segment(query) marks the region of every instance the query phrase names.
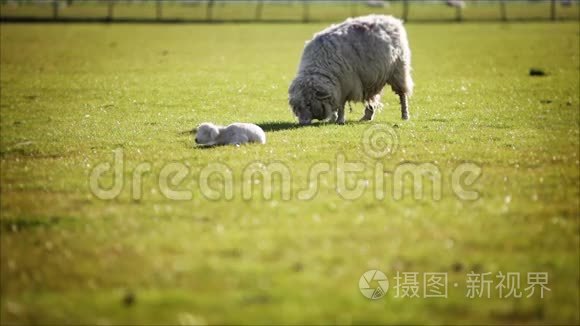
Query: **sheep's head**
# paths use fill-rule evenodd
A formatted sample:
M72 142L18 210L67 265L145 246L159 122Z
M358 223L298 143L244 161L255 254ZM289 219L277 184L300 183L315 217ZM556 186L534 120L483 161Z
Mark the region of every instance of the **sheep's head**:
M203 123L198 126L196 135L195 140L196 143L202 145L216 145L216 139L219 134L219 130L217 126L211 123Z
M306 83L297 78L292 83L289 90L289 103L293 112L298 119L301 125L309 125L313 119L320 120L330 119L333 113L334 102L332 94L322 86L311 83Z

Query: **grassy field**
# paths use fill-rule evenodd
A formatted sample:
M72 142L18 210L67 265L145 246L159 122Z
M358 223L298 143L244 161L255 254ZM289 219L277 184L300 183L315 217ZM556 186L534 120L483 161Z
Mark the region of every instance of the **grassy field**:
M402 3L396 2L379 9L367 6L361 3L356 4L336 1L325 3L321 2L309 4L305 11L304 6L298 2L290 3L266 3L262 10L261 19L275 21L302 21L306 16L309 21L332 21L341 20L345 17L375 13L389 14L401 17L404 11ZM551 11L550 1L525 2L505 1L506 17L511 20L549 20ZM225 20L251 21L256 19L256 2L242 1L230 1L215 4L212 10L211 18L218 21ZM441 3L428 4L413 3L409 6L408 21L452 21L456 19L456 10ZM162 19L191 20L207 20L207 5L198 3L184 4L165 2L162 9ZM105 2L81 2L77 2L70 6L64 6L59 9L59 18L103 18L108 16L108 7ZM156 19L156 3L152 1L148 3L116 3L113 8L113 19ZM52 17L53 9L51 2L44 4L24 4L17 6L8 2L0 5L0 17ZM482 20L501 20L501 16L499 2L482 1L474 3L469 1L467 7L463 9L463 19L475 21ZM580 8L577 1L572 6L556 6L556 18L566 20L580 18Z
M372 123L354 123L363 113L360 105L354 106L345 126L322 124L297 129L287 103L287 88L295 73L304 41L324 26L287 24L160 25L0 24L1 58L0 82L1 290L0 317L2 324L177 324L284 323L365 324L396 323L495 324L514 323L579 324L579 313L579 26L575 23L480 24L409 24L416 92L411 101L411 121L401 122L396 97L386 90L383 109ZM262 124L268 136L267 145L198 149L186 131L205 121L226 124L236 121ZM468 298L468 273L490 273L496 287L498 273L521 273L521 291L527 286L527 272L545 272L550 276L545 297L500 298L494 287L490 298ZM448 273L448 298L402 298L394 290L396 272ZM400 165L432 163L442 175L441 199L413 199L410 180L394 188L393 175ZM197 180L215 161L226 165L233 175L233 198L209 199ZM91 190L89 177L96 166L113 161L115 151L124 153L121 180L109 173L101 180L104 187L123 180L119 197L100 200ZM345 200L338 192L339 154L366 167L355 176L368 187L361 197ZM279 194L285 180L275 179L271 200L259 194L268 182L243 177L248 165L255 163L265 172L275 169L274 161L290 169L290 200ZM371 126L381 126L397 134L398 144L388 156L377 159L366 155L363 136ZM451 175L465 161L481 168L481 175L469 188L480 193L476 200L463 200L454 193ZM359 292L359 277L369 269L382 270L392 284L384 298L370 301ZM185 179L168 187L193 193L186 201L169 199L159 176L170 162L187 167ZM329 162L333 171L320 176L318 193L310 201L299 198L298 191L309 186L309 169L319 162ZM386 198L378 200L373 187L377 167L387 186ZM146 165L142 186L133 187L133 173ZM255 184L252 199L242 198L246 184ZM544 69L548 76L529 77L530 68ZM219 190L220 179L215 174L208 182ZM398 201L393 194L402 188L406 196Z

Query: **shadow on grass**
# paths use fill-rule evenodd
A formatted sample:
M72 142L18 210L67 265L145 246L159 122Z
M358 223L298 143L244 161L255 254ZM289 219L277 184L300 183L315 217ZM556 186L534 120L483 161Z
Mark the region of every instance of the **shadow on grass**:
M267 122L261 122L255 124L263 129L265 133L273 132L303 128L317 128L319 127L336 125L335 123L320 121L314 122L309 125L301 125L295 122L273 121ZM184 136L191 135L195 134L197 130L194 127L194 129L182 131L177 134ZM345 125L362 124L367 124L370 122L364 121L347 121Z
M295 122L270 122L258 123L259 126L267 132L270 131L278 131L291 129L306 128L318 127L331 126L342 126L334 122L322 121L316 121L318 122L313 122L309 125L300 125ZM370 125L374 122L367 121L351 120L347 120L344 125Z
M333 126L337 123L321 121L313 122L309 125L300 125L295 122L269 122L257 123L257 125L261 127L265 132L272 132L302 128L316 128L326 126ZM347 121L346 124L347 125L365 123L367 122L351 121Z
M0 229L4 232L12 231L12 232L25 230L32 228L48 228L56 225L64 221L64 219L60 217L51 217L47 219L41 218L9 218L0 220Z
M337 126L336 123L321 121L314 122L309 125L301 125L295 122L271 121L273 122L267 122L255 123L260 127L267 133L281 131L286 130L290 130L302 128L318 128L326 126ZM194 144L194 148L204 150L213 149L222 147L231 146L232 145L204 145ZM186 136L195 135L197 127L191 130L187 130L179 132L179 135ZM345 125L350 125L369 124L368 121L357 121L347 121ZM396 123L394 127L399 127Z
M274 122L265 122L257 123L257 125L261 127L265 132L271 132L287 130L296 129L303 127L304 127L295 122L290 122L276 121Z

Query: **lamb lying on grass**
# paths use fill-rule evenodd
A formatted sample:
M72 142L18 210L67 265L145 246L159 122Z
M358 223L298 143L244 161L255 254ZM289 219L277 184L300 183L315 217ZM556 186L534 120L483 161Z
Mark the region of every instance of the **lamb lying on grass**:
M407 100L413 90L413 81L411 77L411 53L402 21L390 16L378 15L371 15L349 19L338 25L334 25L317 34L308 42L303 52L297 75L289 87L289 103L300 124L310 124L313 119L334 121L343 125L345 121L344 107L347 102L364 102L365 112L361 120L372 120L377 109L381 107L380 94L384 86L388 84L400 98L402 119L407 120L409 116Z
M213 123L203 123L198 126L195 141L197 144L206 146L223 145L239 145L247 143L254 143L266 144L266 137L264 132L258 125L247 123L234 123L227 126L226 127L212 124Z

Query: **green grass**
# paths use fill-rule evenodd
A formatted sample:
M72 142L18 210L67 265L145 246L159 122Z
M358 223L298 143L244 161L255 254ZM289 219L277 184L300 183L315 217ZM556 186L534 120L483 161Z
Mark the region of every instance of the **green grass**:
M363 15L373 13L389 14L401 17L404 11L402 3L397 2L380 9L369 7L360 3L356 4L336 1L324 3L319 2L311 4L307 7L307 15L309 20L316 21L339 21L349 16ZM549 20L551 15L550 1L540 1L533 3L506 1L506 14L508 19L517 20ZM232 1L225 3L216 3L212 10L212 20L233 20L250 21L256 19L256 3L245 1ZM441 3L428 4L410 3L408 21L447 21L456 19L456 10ZM304 5L297 3L266 3L263 7L261 19L277 21L302 21L304 17ZM207 6L203 4L184 4L165 2L162 9L163 19L202 20L207 19ZM84 2L77 2L70 6L64 6L59 9L59 18L103 18L108 16L108 6L104 3ZM156 19L156 8L155 1L147 3L116 3L113 8L113 17L119 19ZM24 4L17 6L9 3L0 4L0 16L9 17L53 17L53 8L51 3L41 4ZM463 11L463 19L468 20L501 20L499 2L484 1L476 3L469 3ZM578 20L580 16L580 9L577 2L570 6L556 6L556 15L558 19L571 19Z
M577 23L407 25L412 48L416 93L411 102L411 121L401 122L396 97L388 90L384 95L385 107L373 123L354 123L363 113L360 105L355 106L346 126L322 125L297 129L287 103L287 88L294 75L304 41L324 25L57 25L1 25L0 122L1 231L0 243L1 293L0 316L3 324L282 323L451 323L505 324L510 323L578 324L579 188L579 29ZM334 163L339 152L367 166L358 178L372 180L375 164L383 163L388 182L401 162L436 164L444 176L441 200L405 198L397 202L389 191L385 200L376 200L370 188L359 200L344 200L336 193L336 171L321 176L319 193L310 201L280 198L280 181L274 183L274 198L268 201L256 192L251 200L241 198L244 167L253 162L281 162L291 169L293 190L306 188L309 168L318 162ZM392 288L382 300L369 301L359 293L358 278L368 269L380 269L391 278L398 272L448 272L450 285L448 299L396 298ZM549 291L544 298L466 299L466 273L473 272L520 272L524 288L528 272L549 272ZM193 147L191 136L181 133L206 120L224 124L238 121L267 125L267 145L200 149ZM124 187L118 199L99 200L89 191L89 172L101 162L111 162L114 149L124 149ZM201 170L214 161L230 166L234 181L234 200L207 200L196 183ZM361 139L368 127L382 124L395 127L400 142L396 153L378 161L365 156ZM188 177L176 188L193 190L192 200L174 201L163 196L157 178L165 163L180 162L190 167ZM473 187L481 194L477 201L462 201L452 193L449 178L455 167L469 161L484 169ZM144 178L142 199L132 200L131 173L141 163L150 162L151 170ZM532 66L546 70L546 77L529 77Z

